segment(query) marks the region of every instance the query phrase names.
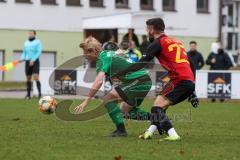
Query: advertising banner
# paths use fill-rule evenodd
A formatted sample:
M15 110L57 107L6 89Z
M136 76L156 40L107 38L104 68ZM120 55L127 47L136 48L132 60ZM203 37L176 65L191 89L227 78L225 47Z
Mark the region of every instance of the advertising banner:
M54 93L57 95L76 95L77 81L77 74L76 70L55 70L55 76L54 89Z
M226 98L230 99L231 97L232 88L231 79L231 73L214 73L210 72L212 73L208 73L208 98L221 98L225 99Z

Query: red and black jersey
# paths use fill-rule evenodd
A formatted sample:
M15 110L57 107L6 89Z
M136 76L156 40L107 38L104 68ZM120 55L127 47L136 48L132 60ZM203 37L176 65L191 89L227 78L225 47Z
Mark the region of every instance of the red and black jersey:
M176 40L173 38L168 37L164 35L164 36L158 39L158 43L160 44L161 50L160 52L155 55L159 62L168 72L173 84L176 84L183 80L189 80L194 82L195 78L190 65L186 51L183 45L180 41Z

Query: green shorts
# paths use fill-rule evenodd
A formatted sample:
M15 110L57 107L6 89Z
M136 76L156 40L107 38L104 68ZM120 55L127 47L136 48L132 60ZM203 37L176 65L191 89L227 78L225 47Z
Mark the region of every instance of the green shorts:
M147 75L138 78L122 82L122 83L115 87L115 89L124 102L125 102L130 105L136 107L141 105L151 88L152 84L150 77Z

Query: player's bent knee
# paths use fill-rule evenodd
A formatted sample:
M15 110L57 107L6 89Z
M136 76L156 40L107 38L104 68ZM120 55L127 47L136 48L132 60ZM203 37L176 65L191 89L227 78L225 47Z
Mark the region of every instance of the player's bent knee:
M154 103L154 106L157 106L161 108L166 109L170 104L171 106L171 103L166 97L159 95L156 99Z
M127 114L133 107L134 106L131 106L125 102L122 102L121 107L121 111L123 114Z
M129 108L123 107L120 108L122 113L125 115L129 112Z

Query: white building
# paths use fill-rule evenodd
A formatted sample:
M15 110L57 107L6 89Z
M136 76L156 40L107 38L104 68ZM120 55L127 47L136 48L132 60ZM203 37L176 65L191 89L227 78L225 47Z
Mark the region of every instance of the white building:
M232 0L230 1L223 1L222 14L222 35L221 35L224 46L229 52L233 54L236 59L240 53L240 0Z
M37 30L74 32L83 31L82 25L83 19L94 16L104 16L115 15L125 13L140 13L143 15L149 13L160 16L164 18L169 29L168 33L172 35L210 37L218 37L218 28L219 6L218 1L214 0L136 0L82 0L1 0L0 7L0 29L27 29L33 28Z
M93 29L98 29L105 25L104 29L115 29L118 33L118 40L120 41L123 34L127 32L128 27L134 27L137 34L146 34L145 27L145 20L152 17L162 17L165 21L167 27L166 32L167 34L181 39L187 47L190 40L196 40L199 45L199 50L206 56L210 51L210 44L218 38L219 34L219 0L128 0L0 0L0 65L13 59L19 57L21 52L23 43L27 36L28 29L34 29L38 31L38 36L41 40L43 44L44 55L42 59L49 59L47 63L41 59L43 66L50 67L58 65L75 56L81 54L78 44L83 40L84 36L96 33ZM24 80L24 75L19 75L22 71L23 67L14 72L10 72L5 75L0 75L0 79L9 80ZM93 20L97 22L93 27ZM99 36L102 36L100 31L98 31Z

